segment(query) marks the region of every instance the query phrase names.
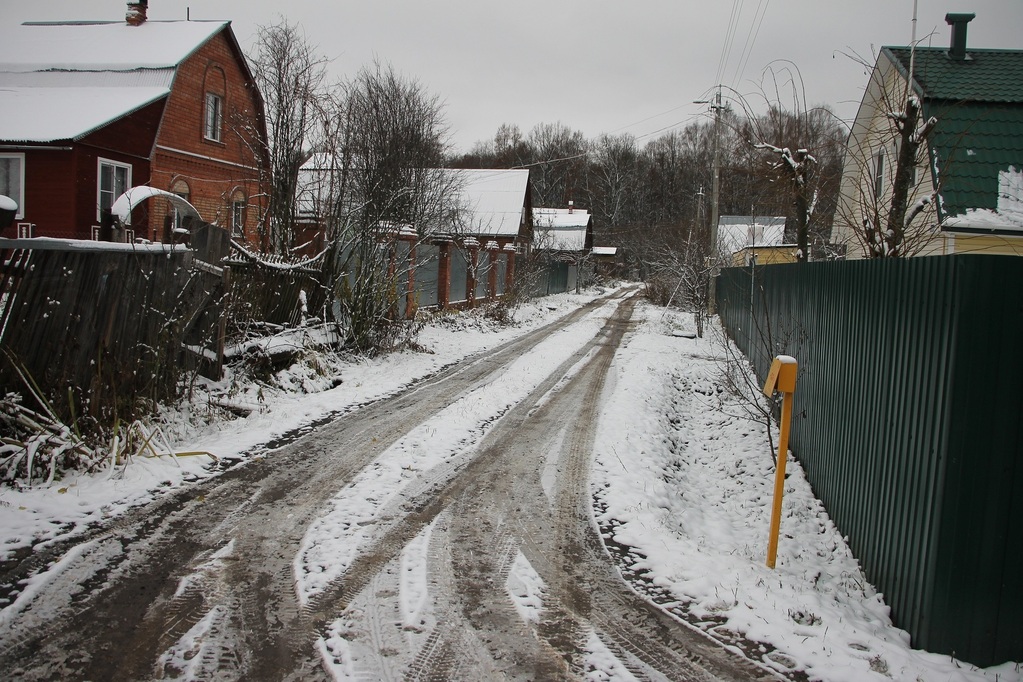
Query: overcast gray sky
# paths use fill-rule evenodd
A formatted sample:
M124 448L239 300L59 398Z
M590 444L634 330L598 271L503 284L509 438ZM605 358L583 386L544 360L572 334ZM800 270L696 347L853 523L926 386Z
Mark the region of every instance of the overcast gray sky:
M871 61L879 46L910 43L913 0L521 0L499 2L483 0L150 0L150 19L184 19L189 7L192 19L229 19L244 50L251 47L257 26L273 23L281 16L303 29L310 43L332 60L331 70L339 79L378 58L417 80L443 99L454 147L465 151L477 140L490 139L501 122L515 123L526 133L539 122L561 122L592 137L604 132L631 133L642 143L674 125L682 125L709 112L692 101L706 98L719 81L755 103L777 99L775 81L784 103L791 104L793 64L797 67L808 104L827 103L846 121L853 117L866 81L865 69L845 54L857 54ZM945 12L976 12L968 31L969 46L1023 48L1023 0L919 0L917 35L924 45L947 46L950 37ZM124 18L124 0L0 0L4 21Z

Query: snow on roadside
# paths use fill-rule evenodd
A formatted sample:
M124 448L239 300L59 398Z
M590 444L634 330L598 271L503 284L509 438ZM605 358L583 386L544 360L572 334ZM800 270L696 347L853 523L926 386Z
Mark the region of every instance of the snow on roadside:
M332 358L332 367L303 364L277 373L272 383L232 386L231 376L215 385L199 385L200 390L236 391L235 401L255 408L249 416L231 421L216 420L203 426L194 414L209 411L201 402L165 413L163 427L176 451L209 451L221 458L246 458L263 452L267 443L329 414L343 411L398 392L413 382L438 371L468 355L494 347L537 328L607 292L596 288L582 294L561 294L525 303L514 309L514 325L498 326L477 312L434 315L419 335L419 343L427 352L404 352L372 358ZM71 536L188 483L214 475L208 456L193 456L180 458L135 458L126 466L91 474L69 474L49 486L39 485L21 491L0 485L0 562L18 552ZM330 388L338 378L342 383Z
M812 678L836 682L872 680L1022 680L1019 665L1009 663L984 670L943 656L911 649L908 634L892 625L887 605L865 579L858 564L820 502L816 500L798 462L789 459L777 569L767 569L765 562L774 468L764 427L746 416L740 399L726 390L722 377L726 355L718 326L712 324L705 339L688 339L673 335L692 326L690 317L640 304L633 318L644 323L615 357L597 437L592 483L598 506L596 520L607 538L630 548L631 568L698 618L777 648L765 662L781 672L799 668Z

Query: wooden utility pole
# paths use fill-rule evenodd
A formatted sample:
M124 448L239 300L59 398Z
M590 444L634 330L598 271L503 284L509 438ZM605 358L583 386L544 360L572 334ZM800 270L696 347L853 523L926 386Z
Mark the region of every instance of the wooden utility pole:
M720 133L722 100L721 85L719 85L712 108L715 112L714 135L713 178L712 188L710 238L709 252L710 256L710 271L708 289L708 315L713 315L716 311L716 275L718 259L718 234L720 179Z

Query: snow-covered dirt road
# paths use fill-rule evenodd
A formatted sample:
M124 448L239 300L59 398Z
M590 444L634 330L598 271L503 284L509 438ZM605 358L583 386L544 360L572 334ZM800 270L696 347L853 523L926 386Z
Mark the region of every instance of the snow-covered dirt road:
M353 411L255 461L158 500L70 542L56 543L8 566L0 582L17 583L19 576L32 576L18 602L28 606L3 610L0 668L25 679L473 679L559 679L581 677L596 670L624 679L769 679L771 674L717 645L638 597L621 579L592 521L589 467L605 375L628 326L635 300L621 292L482 355L468 358L397 395Z

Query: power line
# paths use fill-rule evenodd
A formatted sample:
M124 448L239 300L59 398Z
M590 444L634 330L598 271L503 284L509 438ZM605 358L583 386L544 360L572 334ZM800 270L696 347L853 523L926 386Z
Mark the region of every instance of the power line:
M610 132L606 134L610 134L621 131L660 117L678 110L690 105L688 102L667 110L650 116L638 121L623 126L610 131Z
M760 31L770 0L761 0L757 8L750 26L750 30L747 35L746 43L738 61L732 83L733 88L737 87L739 80L744 72L747 65ZM759 14L759 20L756 18Z
M715 81L719 83L722 82L723 76L730 54L736 30L741 13L744 0L733 0L732 8L730 15L717 71Z

